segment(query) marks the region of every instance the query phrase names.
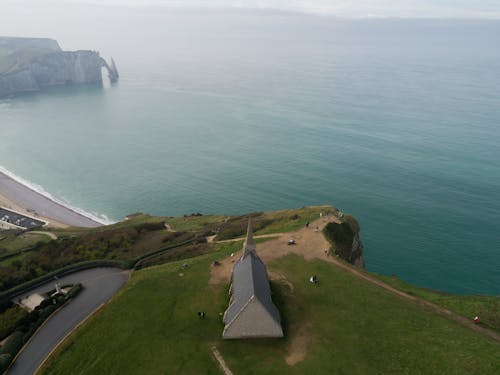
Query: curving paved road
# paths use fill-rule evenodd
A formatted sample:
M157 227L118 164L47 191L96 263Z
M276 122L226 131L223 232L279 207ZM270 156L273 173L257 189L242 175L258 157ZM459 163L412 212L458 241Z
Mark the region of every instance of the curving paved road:
M30 343L20 354L7 373L9 375L24 375L33 374L45 358L60 341L99 306L112 298L129 278L129 271L125 271L115 268L95 268L74 273L60 278L58 283L62 284L81 282L84 288L79 295L48 320L44 326L34 335ZM54 289L54 282L52 281L26 294L45 292Z

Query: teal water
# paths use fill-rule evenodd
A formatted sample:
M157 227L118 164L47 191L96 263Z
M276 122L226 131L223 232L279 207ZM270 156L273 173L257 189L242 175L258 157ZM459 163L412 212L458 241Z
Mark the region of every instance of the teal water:
M500 295L500 165L500 23L485 21L349 21L291 14L251 12L215 12L208 13L124 10L109 18L97 16L95 34L89 35L77 27L71 32L57 37L64 48L94 48L113 55L123 78L116 86L53 89L47 92L0 101L0 165L70 204L115 221L136 210L161 215L178 215L194 212L231 214L329 203L355 215L361 224L368 270L395 275L416 284L452 292Z

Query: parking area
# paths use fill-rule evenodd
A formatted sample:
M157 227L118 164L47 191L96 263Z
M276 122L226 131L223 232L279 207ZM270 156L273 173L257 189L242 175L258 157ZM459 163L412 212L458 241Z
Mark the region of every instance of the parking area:
M45 225L46 223L43 221L30 217L21 214L4 208L0 207L0 220L6 223L12 224L26 229L31 229L40 227Z

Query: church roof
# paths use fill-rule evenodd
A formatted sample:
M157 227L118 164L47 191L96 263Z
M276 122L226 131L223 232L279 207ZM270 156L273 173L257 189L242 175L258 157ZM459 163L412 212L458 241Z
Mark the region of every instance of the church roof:
M247 234L244 245L242 259L246 257L248 254L253 253L256 257L256 245L253 236L252 223L251 218L249 218L247 230Z
M266 337L275 337L283 335L280 324L280 315L278 310L272 301L270 288L266 268L261 259L257 256L255 243L252 236L251 221L249 220L247 236L242 257L235 263L232 275L231 298L230 304L224 315L224 322L226 326L222 337L226 337L227 331L230 327L238 318L246 320L243 322L238 322L236 330L241 329L241 337L249 337L253 336ZM249 307L251 303L259 303L261 307L256 310L255 306L251 308ZM239 333L231 332L231 338L237 338ZM245 309L249 310L244 314Z
M267 271L263 262L255 254L250 254L237 261L233 269L232 284L232 302L226 312L225 319L225 323L231 322L239 313L252 297L258 300L269 313L274 320L279 323L280 319L279 311L273 303L271 297L271 292L267 276Z

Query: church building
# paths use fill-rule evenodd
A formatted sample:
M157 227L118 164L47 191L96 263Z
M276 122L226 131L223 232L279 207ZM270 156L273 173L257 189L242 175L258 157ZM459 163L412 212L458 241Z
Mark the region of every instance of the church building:
M242 257L235 262L231 276L230 299L229 306L224 314L223 321L225 325L222 335L224 339L258 338L275 337L283 337L283 333L279 311L273 303L271 297L271 292L266 267L256 252L256 245L253 238L251 220L249 220L246 240L244 245Z

